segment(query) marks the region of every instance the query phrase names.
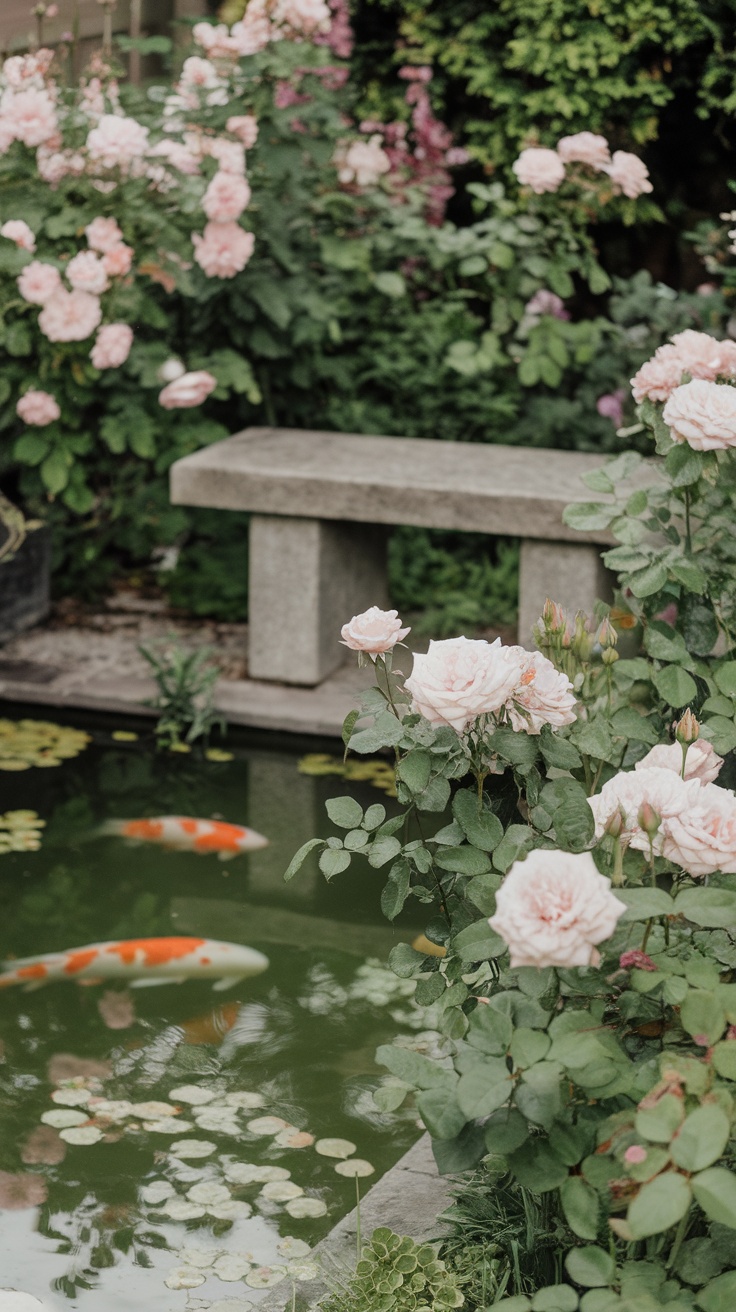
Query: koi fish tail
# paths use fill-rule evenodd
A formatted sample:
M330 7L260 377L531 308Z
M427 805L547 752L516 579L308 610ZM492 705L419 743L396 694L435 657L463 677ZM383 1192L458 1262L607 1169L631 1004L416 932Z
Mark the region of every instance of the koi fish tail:
M119 819L109 819L100 823L97 827L93 829L89 835L90 838L94 838L108 836L123 836L127 821Z

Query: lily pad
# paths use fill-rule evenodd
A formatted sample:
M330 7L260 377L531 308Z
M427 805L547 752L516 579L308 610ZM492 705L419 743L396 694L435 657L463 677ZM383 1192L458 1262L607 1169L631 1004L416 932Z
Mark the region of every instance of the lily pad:
M258 1183L266 1183L270 1181L285 1180L290 1178L291 1172L283 1167L236 1162L226 1164L224 1171L225 1177L233 1183L244 1185Z
M178 1197L171 1197L162 1208L162 1213L174 1220L182 1220L197 1219L205 1216L205 1208L186 1199Z
M230 1190L224 1185L208 1181L203 1181L194 1185L187 1191L186 1196L190 1201L207 1206L211 1204L216 1204L231 1199Z
M60 1130L60 1137L67 1143L83 1146L87 1146L100 1141L103 1137L103 1133L97 1126L79 1126Z
M62 1089L54 1090L51 1094L51 1100L60 1106L73 1107L80 1107L86 1105L92 1096L89 1090L85 1088L80 1088L76 1089Z
M320 1274L320 1269L317 1263L312 1261L294 1261L287 1264L287 1272L290 1277L298 1281L311 1281L317 1279Z
M205 1248L194 1246L187 1246L179 1251L179 1257L186 1266L202 1269L213 1267L220 1257L221 1249Z
M199 1269L188 1267L179 1267L171 1270L164 1283L169 1289L181 1290L192 1289L204 1284L206 1278Z
M237 1219L244 1219L252 1215L252 1207L245 1201L234 1199L230 1199L221 1203L208 1205L207 1210L210 1215L219 1220L233 1221Z
M259 1289L270 1288L280 1283L286 1277L286 1271L284 1267L276 1267L262 1266L252 1268L245 1277L245 1282L249 1287Z
M60 1108L56 1110L50 1110L43 1113L40 1118L43 1123L58 1129L67 1128L82 1125L89 1121L89 1113L78 1111L71 1108Z
M224 1095L223 1102L228 1105L244 1110L254 1110L264 1105L266 1100L262 1095L256 1092L244 1091L234 1091Z
M288 1122L281 1118L273 1116L266 1116L253 1119L247 1123L247 1129L252 1133L259 1136L274 1136L284 1129L288 1128Z
M305 1131L301 1131L293 1127L290 1127L278 1133L274 1138L274 1144L286 1148L299 1149L312 1146L315 1142L315 1136Z
M333 1158L346 1159L357 1151L356 1145L349 1140L337 1138L325 1138L317 1141L314 1146L317 1153L323 1156Z
M216 1151L216 1145L208 1140L194 1139L186 1139L177 1141L170 1149L171 1154L178 1157L190 1159L203 1158L209 1156Z
M303 1188L292 1181L277 1181L265 1183L259 1195L271 1202L286 1202L292 1199L302 1196L304 1192Z
M163 1180L154 1180L140 1187L139 1194L142 1201L151 1205L155 1205L162 1202L171 1196L176 1193L175 1187L169 1181Z
M213 1273L221 1280L225 1282L236 1282L242 1280L251 1269L253 1264L248 1260L240 1255L227 1253L219 1257L213 1265Z
M295 1219L312 1218L325 1215L328 1209L326 1203L320 1199L305 1196L292 1199L285 1204L285 1211Z
M165 1119L145 1122L145 1129L150 1132L174 1135L185 1133L196 1129L194 1123L176 1118L168 1117Z
M348 1178L365 1177L375 1173L375 1169L371 1163L364 1159L353 1158L349 1160L337 1162L334 1169L337 1173Z
M303 1240L292 1236L283 1236L277 1244L277 1249L280 1254L291 1260L298 1260L308 1256L312 1251L310 1245Z
M190 1085L186 1085L175 1088L169 1092L169 1099L173 1102L183 1102L195 1106L204 1105L211 1102L217 1097L216 1093L202 1086Z
M169 1104L157 1101L146 1101L148 1102L134 1103L131 1107L131 1114L143 1119L158 1120L163 1118L176 1116L176 1109Z

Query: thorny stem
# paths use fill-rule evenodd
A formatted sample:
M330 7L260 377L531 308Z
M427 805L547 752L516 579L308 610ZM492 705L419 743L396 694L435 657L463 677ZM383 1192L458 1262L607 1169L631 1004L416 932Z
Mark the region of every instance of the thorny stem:
M446 922L448 930L452 930L451 920L445 897L445 893L441 881L436 873L433 859L429 870L437 887L440 908ZM422 843L426 848L426 841L424 836L418 811L414 807L415 819Z
M685 538L685 549L687 554L692 554L692 548L690 511L690 489L686 488L684 494L685 520L686 537Z

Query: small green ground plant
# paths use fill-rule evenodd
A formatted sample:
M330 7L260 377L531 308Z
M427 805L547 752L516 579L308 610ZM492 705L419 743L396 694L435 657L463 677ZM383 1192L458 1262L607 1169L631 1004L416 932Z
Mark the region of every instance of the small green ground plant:
M337 1292L320 1304L324 1312L442 1312L463 1306L463 1294L433 1244L419 1244L410 1238L400 1236L384 1226L375 1230L361 1251L354 1276Z
M140 653L149 664L158 689L157 695L145 703L160 712L155 729L158 746L172 750L188 750L191 745L201 740L207 741L214 727L225 733L225 718L214 709L214 686L219 678L219 670L212 663L213 650L209 648L186 649L175 640L164 640L156 645L138 647Z

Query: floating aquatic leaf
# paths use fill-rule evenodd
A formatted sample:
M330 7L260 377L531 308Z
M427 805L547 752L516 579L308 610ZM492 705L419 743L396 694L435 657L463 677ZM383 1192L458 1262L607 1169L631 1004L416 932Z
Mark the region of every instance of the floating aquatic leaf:
M206 1278L198 1269L187 1267L173 1268L164 1282L167 1288L178 1290L183 1290L196 1288L204 1283Z
M32 851L39 850L41 846L41 835L39 831L45 827L46 822L38 817L36 811L20 810L13 810L0 815L0 854L12 851Z
M87 1112L76 1111L71 1108L66 1109L60 1108L56 1110L50 1110L42 1113L40 1120L46 1125L59 1129L82 1125L90 1119Z
M172 1197L164 1203L161 1210L164 1215L176 1220L198 1219L205 1215L205 1208L180 1197Z
M261 1266L252 1268L245 1277L245 1284L252 1288L270 1288L281 1282L286 1277L286 1271L284 1267Z
M266 1116L253 1119L247 1123L247 1129L252 1133L261 1136L273 1136L288 1127L288 1122L279 1117L271 1116Z
M191 746L185 743L178 742L169 744L168 751L176 753L187 754L191 752Z
M286 1168L268 1165L258 1165L249 1163L235 1162L224 1165L224 1172L227 1179L234 1183L245 1185L255 1183L265 1183L272 1181L289 1179L291 1174Z
M89 1101L92 1095L88 1089L83 1088L73 1089L66 1088L52 1091L51 1096L52 1101L61 1106L72 1107L78 1107L85 1106Z
M243 1201L234 1199L229 1199L228 1201L216 1204L212 1204L207 1207L208 1213L217 1219L230 1221L238 1219L244 1219L252 1214L252 1207L247 1203Z
M140 1187L139 1193L142 1200L151 1205L155 1205L162 1202L176 1193L175 1187L169 1181L163 1180L154 1180Z
M175 1088L169 1092L169 1099L173 1102L183 1102L195 1106L204 1105L211 1102L217 1097L216 1093L201 1086L191 1085L186 1085Z
M304 1191L302 1187L291 1181L266 1182L261 1190L260 1196L272 1202L285 1202L303 1195Z
M184 1265L201 1269L206 1269L212 1267L221 1255L221 1249L205 1248L192 1246L181 1249L178 1255Z
M320 1274L320 1269L316 1262L295 1261L289 1263L286 1268L289 1276L298 1281L311 1281L317 1279Z
M168 1103L153 1100L145 1102L131 1104L131 1114L143 1119L157 1120L170 1117L175 1117L177 1114L176 1110Z
M26 1164L45 1164L52 1165L61 1162L66 1154L66 1147L56 1129L45 1124L36 1126L23 1145L20 1151L21 1160Z
M222 762L234 760L234 754L225 750L216 748L208 748L204 754L206 759L211 761Z
M128 991L106 990L98 1001L97 1005L98 1011L105 1025L111 1030L130 1028L136 1021L135 1007L132 996Z
M291 1236L283 1236L277 1244L277 1248L280 1254L292 1260L298 1260L309 1255L311 1248L304 1240Z
M88 1107L89 1111L93 1113L96 1119L114 1122L123 1121L132 1115L133 1104L127 1100L114 1100L102 1098L91 1098Z
M127 742L138 741L139 736L136 732L121 730L116 730L112 732L112 740Z
M178 1157L190 1159L207 1157L216 1151L216 1145L210 1141L197 1139L185 1139L177 1142L170 1149L171 1154Z
M230 1190L224 1185L208 1181L202 1181L192 1186L186 1193L187 1198L194 1202L203 1204L205 1206L222 1202L231 1198Z
M311 753L300 759L297 768L300 773L314 776L337 775L352 781L366 782L384 791L389 796L396 797L396 784L394 768L381 759L355 760L347 760L324 753Z
M7 1210L21 1210L41 1205L46 1201L48 1193L46 1181L42 1174L30 1173L11 1173L0 1170L0 1209Z
M71 759L84 750L91 740L91 736L82 731L49 722L26 719L19 721L0 719L0 770L23 770L33 766L57 766L65 759Z
M326 1138L318 1140L315 1144L315 1151L319 1154L325 1157L346 1159L357 1150L355 1144L345 1139L335 1138Z
M349 1160L337 1162L334 1169L337 1173L348 1178L363 1177L368 1176L376 1172L372 1164L363 1159L354 1158Z
M224 1104L245 1110L249 1110L258 1108L264 1105L266 1099L260 1094L255 1092L243 1091L235 1091L226 1094L223 1099Z
M310 1218L325 1215L327 1211L327 1205L320 1199L309 1197L299 1197L288 1201L285 1205L285 1209L289 1215L296 1219Z
M81 1146L86 1146L100 1141L103 1137L103 1133L97 1126L79 1126L60 1130L60 1136L65 1142Z
M235 1282L243 1279L251 1269L252 1263L245 1258L235 1254L225 1254L218 1258L213 1267L214 1274L221 1280L225 1282Z
M198 1127L205 1130L219 1132L226 1134L237 1135L241 1134L241 1128L235 1118L236 1112L231 1108L212 1108L206 1107L199 1111L194 1111L194 1118Z
M301 1131L293 1127L289 1127L275 1136L274 1143L280 1147L298 1149L309 1147L313 1145L315 1141L315 1136L305 1131Z
M177 1135L190 1132L196 1128L193 1122L178 1118L167 1117L167 1118L159 1120L145 1122L145 1129L150 1132Z

